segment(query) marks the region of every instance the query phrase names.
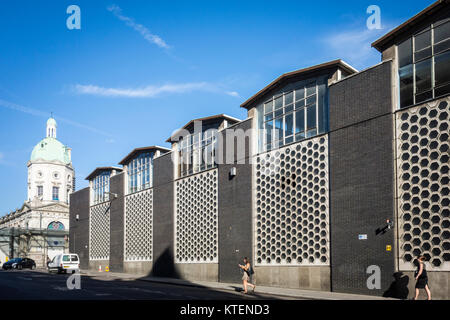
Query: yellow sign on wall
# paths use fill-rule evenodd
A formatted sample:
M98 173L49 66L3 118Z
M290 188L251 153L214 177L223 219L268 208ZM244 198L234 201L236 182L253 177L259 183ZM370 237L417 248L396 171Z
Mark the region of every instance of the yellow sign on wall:
M105 268L105 272L109 272L109 267L107 265Z
M391 250L392 252L392 246L391 245L387 245L386 247L386 251L390 252Z

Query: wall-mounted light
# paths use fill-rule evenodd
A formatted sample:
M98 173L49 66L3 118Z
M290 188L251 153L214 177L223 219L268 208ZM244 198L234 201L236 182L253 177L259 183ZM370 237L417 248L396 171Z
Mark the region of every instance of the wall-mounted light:
M110 195L112 198L111 200L117 199L118 197L119 196L115 193L109 192L105 192L105 193Z
M237 172L237 171L236 167L232 167L230 170L230 177L232 177L236 176Z
M76 221L79 221L79 214L76 214L75 219L76 217Z
M392 229L394 226L394 222L392 220L388 219L387 218L386 224L387 222L387 227L388 229Z

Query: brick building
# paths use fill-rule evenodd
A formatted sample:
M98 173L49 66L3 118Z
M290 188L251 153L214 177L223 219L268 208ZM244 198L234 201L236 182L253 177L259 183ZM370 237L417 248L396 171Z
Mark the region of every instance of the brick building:
M401 282L413 293L415 260L420 253L427 256L427 269L434 298L450 299L449 129L450 119L450 8L448 0L436 2L377 41L372 45L383 54L381 63L359 72L341 59L284 74L243 103L241 107L248 110L248 118L242 121L223 114L192 120L168 139L171 148L154 147L136 148L120 162L121 168L109 167L97 168L88 178L91 186L70 195L70 250L79 254L84 268L109 267L111 271L128 272L211 281L240 282L238 264L245 255L253 260L257 284L295 288L379 295L394 295L391 289ZM378 266L381 272L381 289L367 288L369 266Z

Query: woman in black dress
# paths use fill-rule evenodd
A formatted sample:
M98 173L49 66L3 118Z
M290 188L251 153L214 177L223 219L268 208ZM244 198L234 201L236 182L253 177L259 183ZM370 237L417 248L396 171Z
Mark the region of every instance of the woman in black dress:
M424 262L426 258L425 256L420 256L418 259L419 264L417 269L415 273L416 284L415 289L415 295L414 300L418 300L417 299L419 295L419 289L425 289L426 292L428 297L428 300L431 300L431 294L430 290L428 286L428 280L427 273Z

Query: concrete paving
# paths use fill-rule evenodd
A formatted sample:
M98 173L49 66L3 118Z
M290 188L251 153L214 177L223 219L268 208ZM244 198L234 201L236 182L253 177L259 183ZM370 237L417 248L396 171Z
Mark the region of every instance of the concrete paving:
M113 279L120 279L124 281L129 280L137 280L155 283L181 286L205 288L223 291L238 291L242 290L242 284L216 282L196 281L192 281L170 278L166 278L150 277L146 275L140 275L121 273L86 271L82 271L82 273L96 278ZM262 286L257 285L255 293L268 295L281 296L297 299L330 300L397 300L395 299L373 296L340 293L285 288Z

